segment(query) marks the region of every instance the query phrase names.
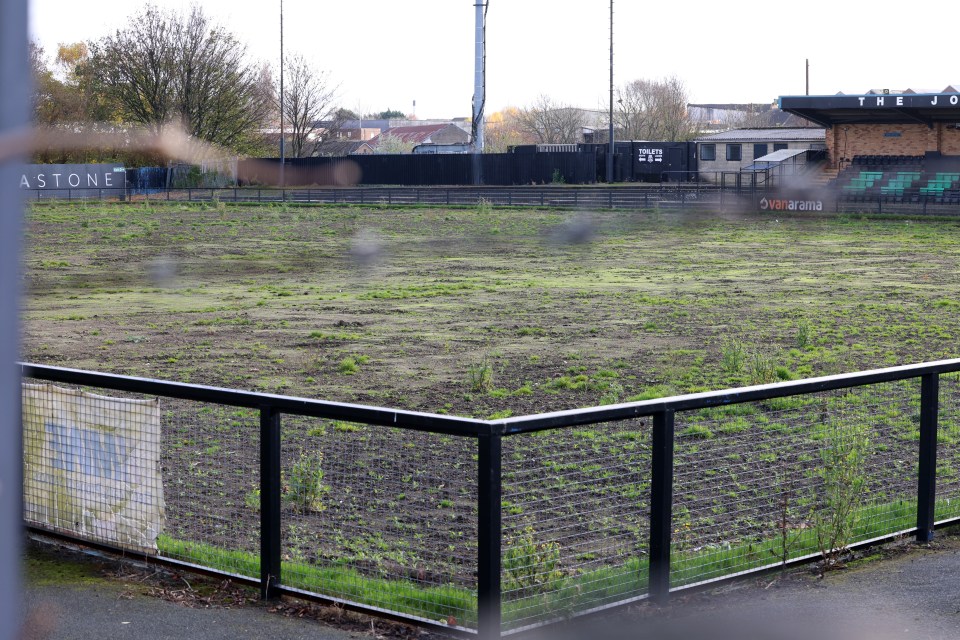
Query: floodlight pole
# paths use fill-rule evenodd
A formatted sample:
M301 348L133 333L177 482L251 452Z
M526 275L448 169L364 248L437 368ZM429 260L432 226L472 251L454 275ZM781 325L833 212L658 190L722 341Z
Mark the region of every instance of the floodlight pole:
M615 144L614 133L614 81L613 58L613 0L610 0L610 83L609 90L610 94L609 99L609 126L607 164L607 183L612 185L614 178L614 148Z
M473 183L478 185L483 184L481 155L484 148L484 118L485 96L485 30L486 26L485 21L489 0L474 0L475 16L475 49L474 92L472 108L472 142L473 164Z
M279 184L281 188L285 188L285 141L284 118L284 65L283 28L283 0L280 0L280 94L279 99L280 109L280 161Z
M19 369L15 367L19 352L20 258L23 193L19 188L18 171L20 158L8 156L0 149L0 423L3 427L0 431L0 640L10 640L21 637L22 616L20 574L23 534L22 478L21 383ZM0 4L0 87L5 88L0 94L0 141L8 135L11 141L29 126L30 67L27 54L28 13L27 0L3 0Z

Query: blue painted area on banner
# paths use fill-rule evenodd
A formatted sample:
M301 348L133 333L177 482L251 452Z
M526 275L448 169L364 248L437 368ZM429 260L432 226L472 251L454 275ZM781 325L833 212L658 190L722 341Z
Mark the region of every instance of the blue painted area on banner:
M127 439L111 433L69 425L46 422L45 428L53 454L53 468L69 472L79 472L86 475L127 482L124 466L128 453Z

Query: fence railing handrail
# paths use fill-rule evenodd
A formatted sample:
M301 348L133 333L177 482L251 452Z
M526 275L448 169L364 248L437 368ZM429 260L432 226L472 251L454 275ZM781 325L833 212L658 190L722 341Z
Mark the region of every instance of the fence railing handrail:
M22 376L71 384L100 387L107 389L256 409L269 406L283 413L349 421L362 421L367 423L443 434L475 437L489 431L491 423L483 420L338 402L311 399L252 391L246 391L188 383L168 381L28 363L18 363Z
M613 421L653 415L669 411L675 412L688 411L854 387L919 377L930 374L960 372L960 358L942 360L863 371L704 392L580 409L576 409L500 419L494 422L502 434L506 435L562 427Z
M94 386L116 390L250 408L259 408L268 405L283 413L352 421L453 435L473 437L492 434L507 435L557 428L645 417L668 411L681 412L854 387L919 377L924 375L960 372L960 358L954 358L857 372L673 396L594 407L574 409L491 420L487 420L314 399L138 377L29 363L18 363L22 376L73 384Z

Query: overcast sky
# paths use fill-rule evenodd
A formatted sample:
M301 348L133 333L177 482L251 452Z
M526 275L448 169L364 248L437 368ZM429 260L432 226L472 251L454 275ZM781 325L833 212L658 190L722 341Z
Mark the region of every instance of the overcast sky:
M798 3L745 0L733 2L699 0L649 2L614 0L614 80L617 86L633 79L677 76L686 84L691 102L771 102L779 96L805 93L804 61L809 57L811 94L863 93L873 88L939 90L960 80L956 45L947 30L929 35L930 13L917 4L915 12L891 5L815 0ZM345 107L371 112L391 108L411 113L415 99L418 118L444 118L470 115L473 90L474 0L352 0L346 1L284 0L284 47L288 54L301 52L319 68L327 70L340 86L340 101ZM609 0L490 0L487 31L487 114L507 106L527 106L543 93L558 102L589 108L607 108L609 81ZM53 54L58 43L97 39L125 25L147 2L106 0L31 0L31 35ZM245 42L252 57L279 63L280 0L263 0L255 11L246 10L252 4L235 0L203 0L203 10ZM157 0L154 4L186 12L189 0ZM847 34L839 24L851 24Z

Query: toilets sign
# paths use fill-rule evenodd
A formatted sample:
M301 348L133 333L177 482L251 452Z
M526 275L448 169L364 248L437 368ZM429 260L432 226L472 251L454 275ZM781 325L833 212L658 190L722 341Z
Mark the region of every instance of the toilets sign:
M118 164L64 164L62 165L26 165L20 173L19 180L19 188L27 190L56 191L79 190L89 191L110 190L121 190L125 188L125 168Z
M638 161L641 163L659 163L663 162L663 148L640 148L638 151Z

